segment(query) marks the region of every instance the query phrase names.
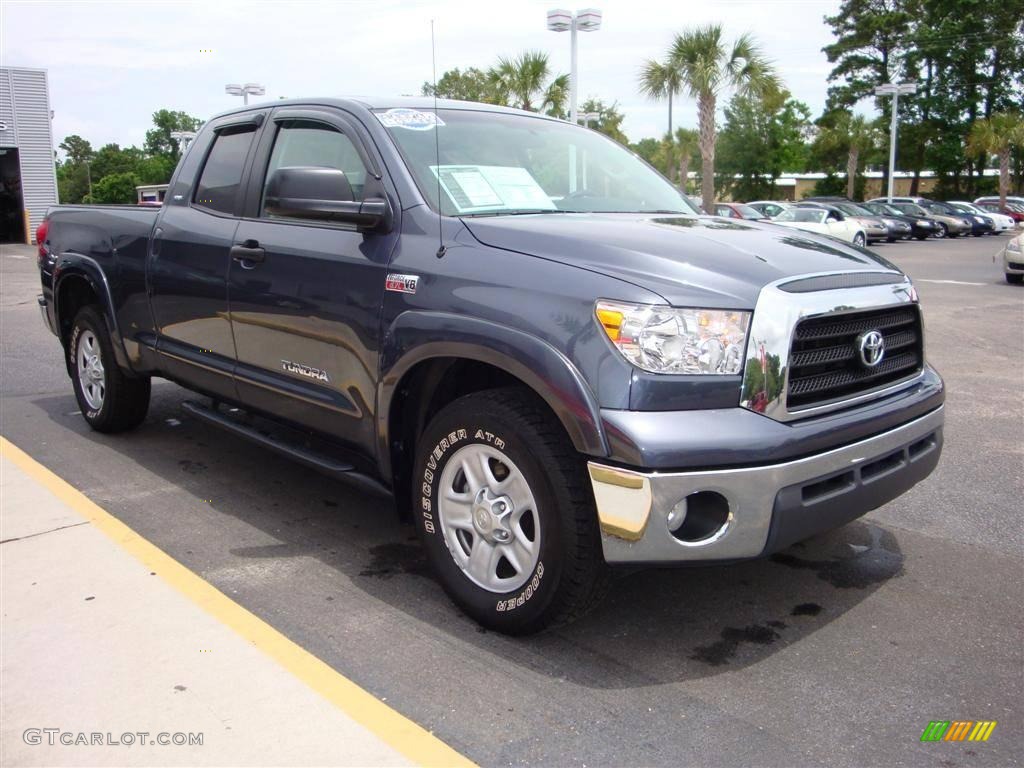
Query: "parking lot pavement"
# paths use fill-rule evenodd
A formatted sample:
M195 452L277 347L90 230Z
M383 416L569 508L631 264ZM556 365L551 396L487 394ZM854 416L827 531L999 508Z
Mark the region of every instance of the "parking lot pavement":
M944 375L948 386L946 444L942 462L932 477L903 497L844 528L757 563L624 574L602 606L578 623L533 638L512 639L484 632L454 609L430 577L411 528L400 524L380 503L188 418L179 408L188 393L170 383L157 384L148 421L132 434L110 437L90 432L78 413L56 342L41 326L34 300L38 282L28 248L0 251L0 343L3 434L162 550L316 657L482 765L760 765L769 766L1018 765L1024 752L1022 629L1024 419L1019 397L1024 380L1024 290L1005 284L995 257L1006 237L901 243L874 248L914 277L925 311L928 356ZM986 743L921 743L923 728L936 720L994 720L999 723ZM68 684L56 699L74 697L78 686Z
M7 765L296 765L401 766L419 764L450 765L462 760L456 753L307 654L149 544L0 437L0 468L3 631L2 764ZM315 688L305 683L312 674Z

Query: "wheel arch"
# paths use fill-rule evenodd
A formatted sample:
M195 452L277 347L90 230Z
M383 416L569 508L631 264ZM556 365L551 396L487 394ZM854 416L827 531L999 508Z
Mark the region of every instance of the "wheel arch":
M88 303L97 305L109 331L116 361L119 367L128 374L132 372L115 317L110 287L102 268L94 259L77 254L63 254L58 260L54 276L54 320L62 345L66 348L70 337L71 325L77 312Z
M386 335L385 364L378 391L377 414L378 453L383 476L394 478L396 497L402 491L401 474L411 460L409 442L420 434L430 416L458 395L509 384L523 385L545 402L577 450L592 456L609 455L597 400L577 368L552 345L527 333L483 320L445 313L407 312L399 316Z

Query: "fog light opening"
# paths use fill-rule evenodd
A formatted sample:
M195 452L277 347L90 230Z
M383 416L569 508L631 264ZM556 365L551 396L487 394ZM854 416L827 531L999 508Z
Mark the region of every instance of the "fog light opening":
M699 543L710 539L721 533L729 522L730 513L728 500L720 493L712 491L700 491L689 495L678 503L670 512L667 519L669 529L674 537L686 543Z

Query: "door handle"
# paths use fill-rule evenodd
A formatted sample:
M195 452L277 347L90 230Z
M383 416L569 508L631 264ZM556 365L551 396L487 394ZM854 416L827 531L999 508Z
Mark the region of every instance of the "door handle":
M247 240L242 243L234 246L230 250L230 254L232 259L241 263L260 263L264 261L265 257L265 249L259 246L258 242L254 240Z

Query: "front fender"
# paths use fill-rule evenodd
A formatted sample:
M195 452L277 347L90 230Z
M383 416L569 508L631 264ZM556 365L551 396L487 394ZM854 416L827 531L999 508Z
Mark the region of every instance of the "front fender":
M522 381L545 400L562 424L577 450L591 456L608 456L608 450L596 398L579 371L567 357L546 341L512 328L472 317L442 312L407 311L398 316L386 333L382 358L382 374L378 390L377 429L380 456L387 462L389 444L388 423L392 400L403 377L418 363L433 358L448 357L474 360L495 366Z
M62 328L62 321L73 319L60 317L63 307L62 292L67 280L78 279L86 281L100 302L100 309L109 330L115 358L119 367L128 373L132 371L115 315L113 297L108 279L101 265L93 258L78 253L68 252L58 255L53 271L54 320L59 333Z

